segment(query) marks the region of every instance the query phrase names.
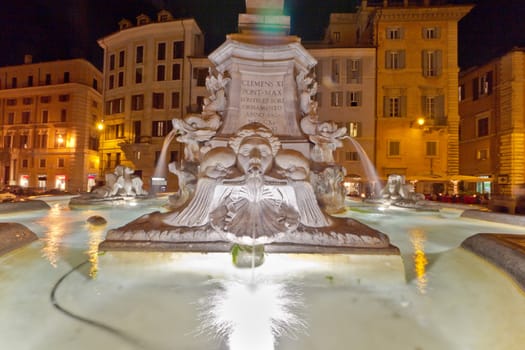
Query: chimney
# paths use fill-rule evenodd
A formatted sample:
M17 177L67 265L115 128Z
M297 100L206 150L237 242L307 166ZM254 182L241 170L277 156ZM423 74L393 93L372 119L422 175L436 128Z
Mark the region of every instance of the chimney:
M28 54L25 54L24 57L24 64L31 64L32 62L32 55Z

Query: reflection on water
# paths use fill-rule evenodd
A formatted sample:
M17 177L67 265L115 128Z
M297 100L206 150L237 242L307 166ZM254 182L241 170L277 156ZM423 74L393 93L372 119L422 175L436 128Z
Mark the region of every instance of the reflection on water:
M43 238L44 244L42 251L42 256L47 259L52 266L56 268L59 257L59 250L62 238L66 232L64 220L61 218L62 210L59 205L56 204L51 207L47 216L42 218L40 224L46 228L45 233L45 237Z
M275 348L276 338L285 335L293 335L297 332L306 330L306 324L298 315L303 305L301 294L282 283L276 283L268 281L261 281L251 284L234 281L220 282L218 289L206 300L202 306L203 311L200 315L201 331L217 334L225 339L230 350L271 350Z
M409 231L410 236L410 240L412 244L414 253L413 254L414 264L414 268L416 276L418 289L421 294L425 294L428 282L426 272L426 266L428 263L424 249L424 245L427 239L424 231L420 229L413 229Z
M103 234L104 236L106 226L88 225L88 231L89 235L88 248L87 252L90 265L89 276L95 279L98 271L98 249L99 245L103 239Z

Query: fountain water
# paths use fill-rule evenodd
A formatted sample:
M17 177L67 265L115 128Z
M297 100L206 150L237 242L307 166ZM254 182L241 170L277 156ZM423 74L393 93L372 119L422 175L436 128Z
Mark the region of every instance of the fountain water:
M372 197L374 197L375 187L381 184L379 177L375 168L372 162L368 156L366 152L360 143L353 137L349 137L352 144L356 150L358 154L366 176L371 190L370 192Z

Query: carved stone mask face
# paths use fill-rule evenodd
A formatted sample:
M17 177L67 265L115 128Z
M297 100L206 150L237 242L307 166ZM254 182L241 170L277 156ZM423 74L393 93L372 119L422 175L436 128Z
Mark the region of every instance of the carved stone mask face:
M250 173L263 174L270 170L272 164L273 158L271 146L265 138L258 136L251 136L245 138L241 143L237 157L240 169L246 174Z

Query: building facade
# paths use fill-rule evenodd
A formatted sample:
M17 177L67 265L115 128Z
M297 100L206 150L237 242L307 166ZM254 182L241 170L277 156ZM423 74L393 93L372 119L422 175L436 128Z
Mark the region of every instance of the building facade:
M458 101L457 22L469 12L472 6L446 5L446 1L362 1L356 14L332 14L325 40L335 46L376 47L375 128L375 166L381 178L385 179L391 174L399 174L417 183L417 191L427 193L447 191L448 177L459 174L459 151L458 130L459 124Z
M156 171L157 163L166 170L166 163L181 160L181 145L175 141L171 143L162 151L164 140L172 129L172 119L181 117L190 111L198 111L205 95L194 91L194 86L204 87L209 65L199 66L205 60L191 59L193 57L202 57L204 53L204 41L202 32L194 19L176 19L165 9L158 13L155 22L143 14L138 16L135 24L128 20L121 21L117 32L100 39L98 42L104 51L104 129L100 145L101 161L101 176L114 170L115 166L121 164L133 168L136 175L142 176L147 189L151 178L159 175ZM164 171L160 176L168 179L167 184L176 186L177 180L175 176Z
M347 128L349 139L344 142L344 146L336 150L334 155L335 161L344 166L347 171L345 185L349 193L355 195L365 192L365 184L375 180L374 173L370 173L371 169L367 165L371 164L375 158L375 76L376 59L375 48L337 48L328 46L315 48L306 44L308 51L318 62L315 68L315 72L319 87L319 92L316 97L318 104L319 116L321 120L331 120Z
M459 109L461 117L460 130L460 173L486 178L492 181L492 192L494 198L513 211L515 202L520 196L524 196L525 186L525 49L517 48L481 66L473 67L461 72L459 81L460 98ZM478 187L477 191L482 192Z
M0 131L2 138L0 157L0 176L2 185L16 185L44 190L56 189L74 192L89 190L95 183L99 168L98 148L99 134L95 124L101 120L102 102L102 73L90 63L82 59L77 59L39 63L32 63L31 56L26 56L24 65L0 67Z

